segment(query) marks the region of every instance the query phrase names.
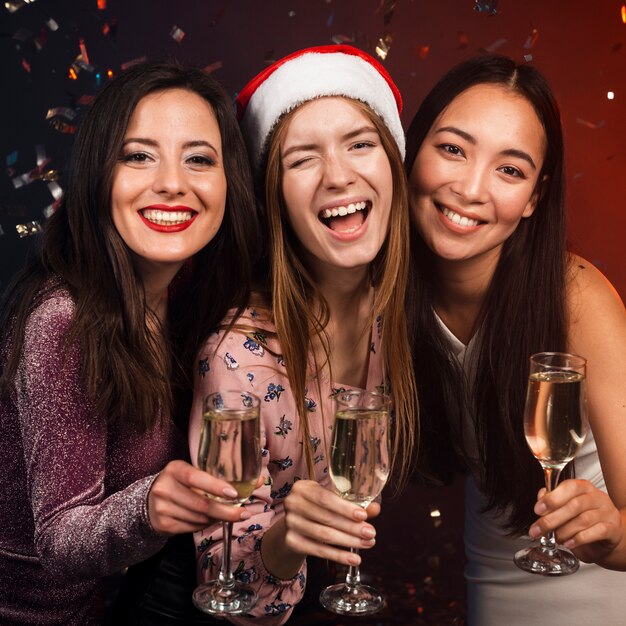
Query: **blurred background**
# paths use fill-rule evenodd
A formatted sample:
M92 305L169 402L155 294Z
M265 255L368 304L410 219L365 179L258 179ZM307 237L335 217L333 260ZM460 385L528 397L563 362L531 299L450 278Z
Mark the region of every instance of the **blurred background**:
M441 74L460 60L484 51L499 52L536 66L548 77L561 104L565 134L571 247L594 263L613 283L622 297L626 297L626 275L623 251L626 246L626 205L624 201L626 170L626 6L622 0L181 0L12 0L0 4L0 291L23 263L45 221L63 196L65 170L75 128L99 87L131 65L144 60L180 60L205 68L219 79L233 97L246 81L276 58L305 46L347 42L379 57L397 83L404 97L403 121L407 126L423 97ZM410 486L394 499L386 493L377 546L365 556L364 573L386 589L390 605L376 617L358 620L359 624L462 624L464 612L462 533L462 484L431 490ZM348 623L357 621L318 615L300 623Z

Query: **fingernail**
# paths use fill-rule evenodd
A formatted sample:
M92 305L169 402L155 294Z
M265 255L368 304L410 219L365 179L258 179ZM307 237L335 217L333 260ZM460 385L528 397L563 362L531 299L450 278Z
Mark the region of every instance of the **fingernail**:
M361 547L369 548L376 544L375 539L371 538L373 539L361 539Z
M348 563L352 565L356 566L360 565L361 561L360 557L358 555L354 554L350 554L347 558Z
M536 538L542 535L541 530L539 526L535 525L531 527L529 531L529 535L533 538Z
M222 492L226 497L231 498L237 498L238 494L236 490L232 487L228 486L224 488Z
M575 547L576 543L577 542L573 539L569 539L571 540L567 540L563 545L568 548L570 548Z
M248 510L244 509L243 509L240 514L240 520L246 520L250 518L251 517L251 513Z
M372 539L376 536L376 532L374 528L370 526L364 526L361 532L362 537L366 539Z
M367 513L362 509L358 509L354 511L353 516L356 519L361 521L367 519Z
M544 502L540 502L535 505L534 510L537 515L541 515L545 513L547 511L547 507Z

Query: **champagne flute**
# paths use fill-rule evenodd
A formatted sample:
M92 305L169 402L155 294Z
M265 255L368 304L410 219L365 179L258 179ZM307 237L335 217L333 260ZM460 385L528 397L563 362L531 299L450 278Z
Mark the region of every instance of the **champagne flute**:
M221 391L207 395L203 400L203 422L198 453L198 466L213 475L229 482L239 495L234 499L206 494L218 502L239 506L250 496L256 487L261 469L260 424L260 402L257 396L244 391ZM233 615L247 613L257 602L257 594L252 588L236 580L231 569L232 522L223 521L223 552L221 568L218 578L197 586L192 597L194 605L204 612L217 615Z
M575 456L583 444L588 429L586 407L586 359L576 355L554 352L532 354L524 418L525 436L530 449L543 468L547 492L556 487L562 470ZM517 566L528 572L550 576L570 575L579 569L579 561L568 549L557 546L554 531L550 531L546 536L541 537L539 545L520 550L515 554L514 561Z
M330 475L336 491L341 497L365 508L381 493L389 474L389 424L390 400L388 396L377 392L361 391L346 391L335 395L336 409L330 458ZM381 592L370 586L361 584L359 566L349 566L345 582L327 587L320 593L320 602L326 609L339 614L352 614L361 615L374 613L383 607L385 599Z

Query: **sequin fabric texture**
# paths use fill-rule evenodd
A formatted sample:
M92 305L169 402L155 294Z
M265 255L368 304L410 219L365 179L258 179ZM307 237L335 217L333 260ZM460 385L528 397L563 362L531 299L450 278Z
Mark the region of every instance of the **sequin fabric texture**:
M302 597L306 581L306 563L290 581L278 580L265 569L260 553L263 534L276 521L284 515L284 501L296 480L308 477L299 419L274 327L267 319L267 311L249 307L230 332L214 334L201 351L196 365L194 398L189 432L191 459L196 460L202 420L202 399L204 395L222 389L240 389L252 392L261 399L261 435L264 485L244 504L253 516L242 523L234 524L232 548L232 565L236 578L253 586L260 597L251 612L254 619L229 617L232 623L274 625L286 623L295 605ZM306 407L314 456L315 481L331 489L328 473L328 450L334 418L332 396L337 390L349 387L331 383L320 375L319 381L312 372L306 392ZM217 578L222 558L222 524L214 524L195 536L197 550L199 582ZM372 329L367 389L379 387L383 381L379 322Z
M65 291L57 291L34 310L28 320L18 373L12 393L0 399L0 468L0 624L60 624L83 625L101 623L100 582L103 576L116 572L155 553L165 544L165 538L156 534L149 524L147 509L147 495L155 475L172 458L187 457L180 435L171 423L141 435L124 426L111 430L102 416L95 415L82 389L77 348L66 349L65 336L73 314L73 302Z

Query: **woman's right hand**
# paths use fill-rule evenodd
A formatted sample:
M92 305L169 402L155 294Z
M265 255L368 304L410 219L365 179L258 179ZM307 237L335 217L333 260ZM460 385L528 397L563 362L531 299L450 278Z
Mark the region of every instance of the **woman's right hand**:
M328 489L311 480L300 480L295 483L285 501L285 516L273 525L264 535L262 546L262 557L268 571L282 579L287 579L295 575L307 555L331 560L344 565L359 565L361 560L358 554L350 552L348 548L363 549L371 548L375 543L375 528L365 520L378 514L381 506L373 502L367 510L342 498Z
M185 461L175 460L167 464L154 481L148 495L148 510L150 522L155 531L161 534L170 535L198 531L208 526L214 519L235 522L247 519L251 516L244 508L219 503L207 497L209 493L218 497L237 498L237 492L228 483L194 467Z

